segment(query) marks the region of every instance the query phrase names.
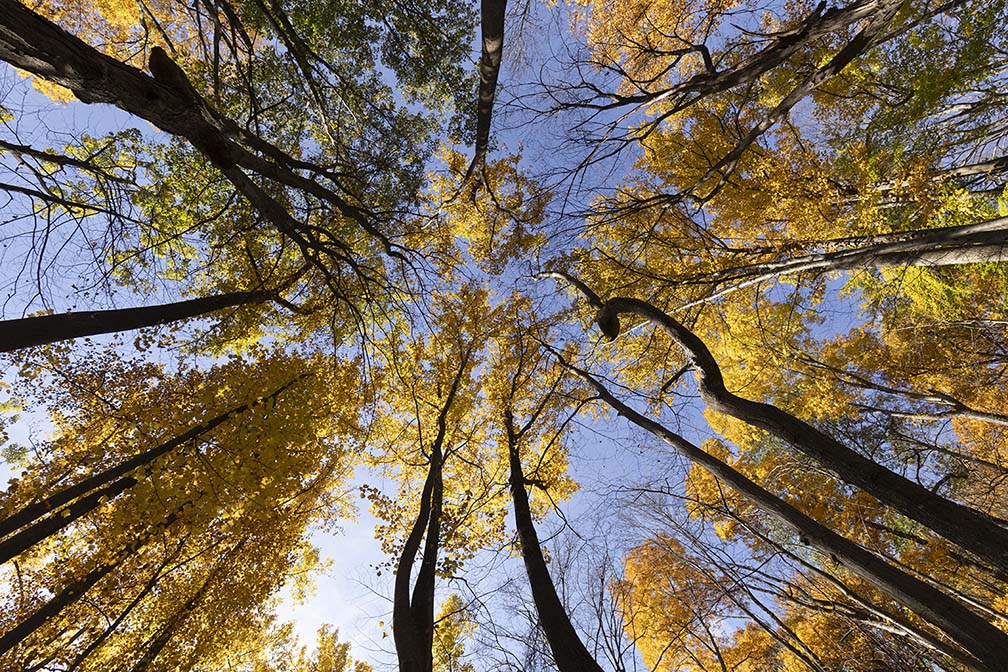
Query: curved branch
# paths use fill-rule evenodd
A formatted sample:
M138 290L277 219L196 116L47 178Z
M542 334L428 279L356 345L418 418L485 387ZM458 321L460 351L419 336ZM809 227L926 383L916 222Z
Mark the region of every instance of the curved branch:
M997 568L1008 571L1008 530L983 513L945 498L865 457L805 422L771 404L752 401L735 395L726 388L721 371L713 355L701 339L679 322L650 303L634 298L618 297L607 300L598 314L600 328L615 321L620 314L631 314L650 322L664 331L685 351L696 373L700 395L709 408L767 431L814 460L845 483L858 487L905 516L922 524L948 540L976 554Z

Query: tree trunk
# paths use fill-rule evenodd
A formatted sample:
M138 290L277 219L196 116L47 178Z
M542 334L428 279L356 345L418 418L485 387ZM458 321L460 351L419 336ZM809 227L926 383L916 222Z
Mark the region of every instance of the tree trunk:
M693 282L717 285L726 282L735 283L706 297L677 307L676 312L721 298L745 288L795 273L859 270L907 266L930 267L982 263L996 263L1008 259L1008 218L998 218L977 224L875 236L859 247L821 252L783 260L752 264L722 270L692 278Z
M467 173L467 179L476 173L478 179L484 167L489 144L489 137L494 101L502 58L505 20L506 0L481 0L481 57L479 63L480 84L478 90L477 113L477 126L473 160Z
M23 348L100 334L107 334L160 325L201 316L215 311L247 304L266 302L272 295L264 291L249 292L237 292L167 304L123 309L66 313L0 321L0 352L9 352Z
M430 503L430 509L421 564L414 587L410 604L412 621L416 628L418 645L423 653L423 672L431 672L433 664L435 588L436 570L440 544L440 526L443 502L443 482L442 477L443 457L440 445L435 445L432 451L431 464L433 479Z
M632 314L651 322L663 330L686 351L696 372L700 395L711 409L765 430L815 461L842 481L862 489L880 501L958 545L976 554L999 569L1008 571L1008 531L986 515L945 498L863 456L808 424L772 405L741 398L728 391L716 361L701 339L673 318L646 302L631 298L620 297L608 300L599 312L598 322L604 333L619 333L619 314Z
M53 515L22 530L0 543L0 564L5 563L22 552L66 527L81 517L97 508L104 502L117 496L127 489L136 485L137 479L130 477L125 477L111 483L79 499L72 504Z
M920 617L946 634L974 658L970 667L976 670L1002 671L1008 656L1008 635L1000 630L954 599L882 560L858 545L824 526L729 466L660 424L642 415L620 401L590 374L572 366L566 366L591 385L602 399L618 413L636 425L658 437L688 459L701 466L757 507L796 533L803 542L819 551L901 604L905 605ZM956 659L968 661L960 654Z
M430 449L429 466L421 496L420 508L397 564L393 600L393 634L400 672L431 672L433 668L434 599L437 559L440 542L440 528L443 494L442 476L445 439L447 435L447 418L471 355L470 349L463 356L437 419L438 430ZM413 565L426 533L423 556L412 596L409 589Z
M566 611L559 598L546 564L532 518L512 418L509 410L505 419L508 438L510 473L510 486L513 497L515 521L526 571L542 629L552 652L557 668L560 672L601 672L601 667L585 647L574 628Z
M414 611L410 596L410 583L413 564L420 547L425 530L430 524L435 475L436 466L432 458L421 496L420 508L397 564L393 600L393 635L399 666L399 672L428 672L433 668L432 650L423 646L425 629L422 623L417 623L417 617L422 615Z

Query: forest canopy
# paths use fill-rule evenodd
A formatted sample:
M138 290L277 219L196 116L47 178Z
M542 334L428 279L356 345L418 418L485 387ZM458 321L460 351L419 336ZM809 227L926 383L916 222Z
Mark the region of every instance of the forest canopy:
M789 2L574 0L568 2L312 0L0 0L0 346L5 366L0 398L0 669L22 672L318 672L515 670L701 672L948 672L1008 670L1008 39L1004 0ZM369 627L382 636L367 653L328 623L307 644L285 617L287 601L309 600L328 560L318 541L367 522L383 559L358 561L386 602Z

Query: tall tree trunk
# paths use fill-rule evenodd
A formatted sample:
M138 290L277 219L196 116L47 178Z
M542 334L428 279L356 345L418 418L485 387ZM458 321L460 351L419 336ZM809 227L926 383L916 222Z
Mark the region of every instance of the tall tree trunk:
M46 519L14 534L0 544L0 562L5 562L19 553L62 529L75 520L100 506L105 499L111 499L138 483L135 478L127 476L130 472L147 465L176 448L218 427L232 417L266 401L275 399L293 384L305 376L300 376L282 386L266 397L235 407L188 431L168 441L137 455L114 467L107 469L21 509L0 522L0 539L7 536L80 497L77 501Z
M916 521L952 542L976 554L998 569L1008 571L1008 531L988 516L966 506L949 500L863 456L801 420L773 405L744 399L727 390L718 364L702 340L678 321L649 303L635 298L617 297L604 302L581 281L567 273L556 272L543 275L561 278L578 288L597 311L596 321L603 334L612 341L620 334L620 314L631 314L650 322L664 331L686 352L696 373L700 396L711 409L767 431L816 462L843 482L861 489L912 520Z
M921 618L946 634L975 660L954 651L942 651L977 670L1002 671L1008 658L1008 635L951 597L882 560L865 549L826 527L716 458L655 421L644 416L619 400L604 386L587 372L565 363L568 368L592 386L602 400L629 421L656 436L691 461L701 466L757 507L796 533L802 541L825 555L901 604L905 605Z
M90 493L43 520L21 530L0 543L0 564L5 563L22 552L73 523L81 517L101 506L105 502L117 496L127 489L136 485L137 481L134 477L124 477Z
M505 418L509 452L510 484L513 498L515 522L527 575L541 626L551 650L559 672L601 672L601 668L580 639L557 593L546 564L532 518L518 448L518 441L510 411L506 411Z
M437 419L438 431L430 447L429 466L421 496L420 507L397 563L393 600L393 634L400 672L431 672L433 665L434 593L438 552L440 545L440 527L443 499L443 480L444 443L447 435L447 419L472 353L471 348L463 356ZM411 597L410 588L412 568L425 536L423 556Z
M433 664L435 588L436 570L440 544L440 530L443 502L443 455L439 445L435 445L432 451L431 464L433 480L430 501L430 514L428 520L422 559L413 591L410 606L412 621L416 627L418 645L423 653L423 672L431 672Z
M734 267L692 278L696 282L717 285L727 282L734 283L703 298L677 307L676 312L721 298L739 290L796 273L843 271L909 266L930 267L1005 261L1008 257L1008 216L974 224L875 236L855 247L809 254L793 258ZM836 241L824 241L824 245Z
M0 321L0 352L9 352L23 348L94 335L113 333L160 325L197 317L227 308L268 301L272 295L264 291L231 293L160 305L123 309L66 313Z
M441 468L431 459L421 496L420 508L397 563L393 600L393 634L399 667L399 672L423 672L432 668L432 650L424 648L423 623L417 623L417 617L422 615L415 612L411 603L410 586L412 569L425 532L430 523L435 476L435 470Z
M479 64L480 83L478 89L477 114L477 126L473 160L467 172L466 180L475 174L478 180L484 168L488 148L493 108L500 68L502 61L506 0L481 0L481 56Z

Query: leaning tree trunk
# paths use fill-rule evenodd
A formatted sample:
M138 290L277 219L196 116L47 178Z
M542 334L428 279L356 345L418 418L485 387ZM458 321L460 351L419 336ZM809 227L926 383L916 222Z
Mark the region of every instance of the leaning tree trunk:
M582 370L565 363L568 368L592 386L602 400L620 415L659 438L685 457L727 484L745 499L796 533L803 542L816 549L946 634L970 656L965 655L944 645L941 651L974 670L1002 670L1008 658L1008 635L948 595L915 578L818 522L734 469L657 422L640 414L618 399L594 377Z
M540 624L552 652L557 667L560 672L601 672L601 668L582 643L557 593L546 564L532 518L518 448L518 442L510 412L506 412L505 419L508 442L510 471L510 486L513 498L515 521L524 562Z
M29 548L60 531L88 513L137 484L137 480L132 477L124 477L97 489L50 516L17 532L0 543L0 564L7 562Z
M825 251L782 260L751 264L721 270L690 278L694 282L718 286L728 282L733 283L710 295L677 307L676 312L724 297L742 289L797 273L849 271L909 266L922 267L939 267L953 265L1000 262L1008 259L1008 216L974 224L873 236L865 243L843 249ZM841 241L824 241L822 245L835 244Z
M23 348L94 335L113 333L161 325L182 320L190 319L227 308L268 301L273 295L264 291L230 293L167 304L123 309L66 313L0 321L0 352L9 352Z
M124 559L140 550L153 535L166 529L178 520L178 516L185 504L156 525L119 550L113 559L88 571L85 575L72 581L28 617L0 638L0 657L27 638L64 609L77 601L91 588L114 570L119 567Z
M671 316L645 301L623 297L613 298L603 303L597 295L581 281L566 273L550 273L551 276L563 278L580 290L597 310L596 321L605 336L614 340L620 333L620 314L631 314L653 323L668 334L687 354L696 373L700 395L709 408L765 430L784 441L797 451L813 459L843 482L857 487L909 518L984 559L996 568L1008 571L1008 531L988 516L966 506L946 499L869 459L801 420L773 405L744 399L727 390L718 364L702 340Z

